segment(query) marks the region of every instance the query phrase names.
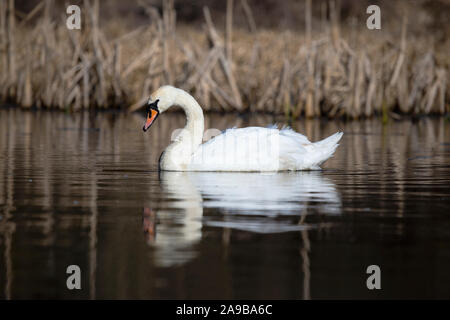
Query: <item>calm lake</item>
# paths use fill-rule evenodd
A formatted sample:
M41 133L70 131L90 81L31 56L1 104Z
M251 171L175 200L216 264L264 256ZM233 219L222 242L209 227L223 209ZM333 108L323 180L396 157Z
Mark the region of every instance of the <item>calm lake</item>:
M162 150L169 144L173 131L184 126L184 113L163 114L146 134L142 130L145 114L97 113L24 112L17 109L0 109L0 299L64 299L230 299L427 298L450 298L450 123L442 118L423 118L416 121L391 121L384 127L380 119L352 122L318 120L293 122L292 127L315 141L342 129L344 135L334 156L323 167L323 171L267 174L250 173L158 173L158 160ZM284 117L223 115L213 114L205 117L205 127L221 130L231 127L264 126L274 123L284 124ZM81 270L81 290L68 290L66 267L77 264ZM381 290L368 290L366 268L377 264L381 270Z

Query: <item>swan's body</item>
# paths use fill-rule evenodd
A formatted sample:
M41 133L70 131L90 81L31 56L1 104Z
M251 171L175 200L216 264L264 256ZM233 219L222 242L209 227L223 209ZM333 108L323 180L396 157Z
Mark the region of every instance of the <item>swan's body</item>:
M185 127L172 144L168 146L161 156L159 165L161 170L172 171L288 171L319 169L321 164L332 156L343 133L339 132L321 141L314 143L310 142L304 135L295 132L289 128L278 129L274 128L253 127L228 129L221 134L202 144L204 125L203 111L193 97L183 90L168 86L163 86L152 95L149 101L148 117L144 128L144 132L149 128L158 115L174 105L178 105L185 111L187 122Z

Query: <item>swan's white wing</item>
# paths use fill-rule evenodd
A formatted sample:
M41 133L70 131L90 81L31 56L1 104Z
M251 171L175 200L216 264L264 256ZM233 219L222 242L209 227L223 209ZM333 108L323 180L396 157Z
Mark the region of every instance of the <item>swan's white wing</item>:
M223 133L215 137L199 147L199 149L195 152L191 166L192 170L213 171L264 171L277 170L278 164L278 142L279 130L275 129L256 127L247 127L249 128L228 129Z
M274 128L249 127L247 128L229 129L200 146L193 156L188 170L195 171L268 171L320 169L320 165L333 154L343 133L338 133L316 143L312 143L303 135L296 132L289 128L278 129Z
M190 166L190 170L201 171L268 171L287 170L286 165L290 164L294 165L297 160L296 157L307 152L301 144L310 143L307 138L288 129L280 130L274 128L248 127L247 128L229 129L200 146L193 156L192 162Z
M320 165L332 156L336 149L343 133L339 132L334 134L329 137L318 142L313 143L308 140L306 136L298 133L289 128L285 128L280 131L280 136L285 137L279 140L285 145L288 144L287 146L280 148L282 152L280 154L280 167L284 170L315 170L320 169ZM300 147L296 149L292 144L292 140Z
M298 142L298 143L307 145L311 143L306 136L303 135L297 132L296 132L289 127L285 127L280 130L280 135L284 136L285 137L291 138Z

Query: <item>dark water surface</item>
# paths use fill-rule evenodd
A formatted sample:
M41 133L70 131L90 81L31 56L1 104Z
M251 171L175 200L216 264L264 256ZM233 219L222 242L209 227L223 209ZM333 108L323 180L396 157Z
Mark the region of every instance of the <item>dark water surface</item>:
M352 298L450 298L450 124L443 119L424 118L414 123L410 121L392 122L384 127L379 119L357 122L315 120L294 122L293 128L315 141L339 130L346 132L334 157L325 164L324 171L270 174L248 173L157 173L157 161L162 150L168 145L172 132L184 125L184 114L164 114L147 133L142 133L143 115L105 113L95 115L40 112L24 112L14 109L2 109L0 113L0 298L134 298L141 299L164 298L266 298L289 299ZM234 126L265 125L283 120L267 116L245 117L213 115L206 117L206 128L223 129ZM79 265L82 275L81 290L68 290L66 268L70 265ZM366 268L375 264L381 267L381 290L368 290Z

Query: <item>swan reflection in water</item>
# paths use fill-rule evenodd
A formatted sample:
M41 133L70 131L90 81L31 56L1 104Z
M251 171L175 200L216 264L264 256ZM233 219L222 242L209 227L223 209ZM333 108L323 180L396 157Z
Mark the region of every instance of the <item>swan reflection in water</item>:
M202 238L202 227L206 226L240 230L257 233L276 233L307 230L321 227L321 224L309 224L304 221L305 215L338 215L341 211L341 200L334 184L319 171L310 172L283 172L270 174L233 172L161 172L160 176L162 191L169 207L156 210L144 209L143 226L148 242L155 248L155 260L159 266L168 266L185 263L197 254L193 247ZM211 213L203 215L203 208L212 208Z

